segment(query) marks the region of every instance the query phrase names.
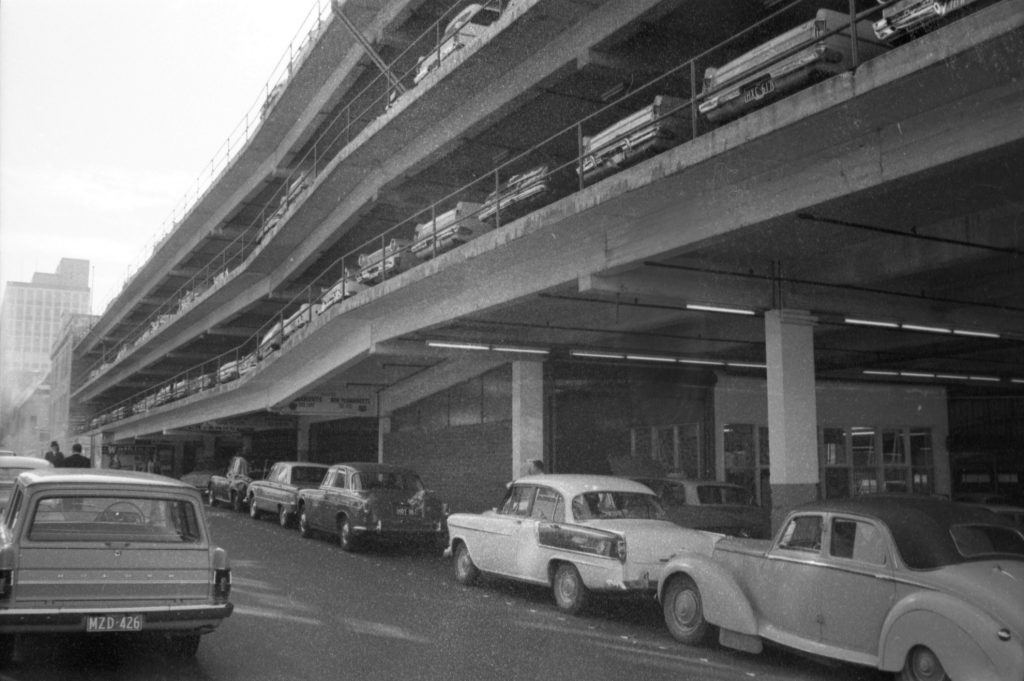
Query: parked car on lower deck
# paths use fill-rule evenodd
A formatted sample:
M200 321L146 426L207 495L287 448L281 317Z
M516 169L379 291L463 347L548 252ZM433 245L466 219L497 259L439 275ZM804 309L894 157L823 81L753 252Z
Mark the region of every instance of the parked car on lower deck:
M293 461L282 461L274 464L264 479L251 482L248 487L248 504L250 516L255 519L264 513L275 513L282 528L291 525L298 507L299 490L319 487L328 469L328 465L316 463Z
M0 510L6 507L14 488L15 481L21 473L29 470L53 468L52 464L44 458L17 455L4 449L0 455Z
M210 476L207 489L207 500L211 506L216 506L220 501L227 504L237 511L243 511L248 497L248 486L253 480L262 480L271 464L264 460L255 460L251 462L246 458L241 456L235 456L230 460L226 472L222 475L214 475Z
M706 68L703 89L698 98L698 110L711 122L720 123L737 117L833 75L849 70L852 66L852 43L849 30L850 18L848 14L820 8L813 18L720 66ZM876 37L868 20L856 23L858 57L861 61L870 59L887 50L888 46ZM795 50L787 56L781 55Z
M773 542L721 537L710 551L685 551L674 556L663 569L658 591L666 624L675 639L690 644L703 643L716 627L720 644L749 652L761 652L765 640L819 656L900 673L903 681L994 681L1024 678L1024 534L987 510L931 497L882 494L808 504L791 512Z
M678 477L661 477L657 478L633 477L637 481L650 487L658 496L670 519L681 526L729 535L762 539L771 538L770 514L757 505L750 491L742 486L725 482L692 480Z
M446 537L445 528L446 507L435 493L427 489L417 473L410 468L379 463L355 462L331 465L319 487L314 489L304 489L299 492L299 530L302 537L310 537L316 532L337 536L343 550L352 551L359 549L370 539L418 541L430 545L440 545Z
M631 480L609 476L552 474L526 476L512 483L499 507L481 514L457 513L448 517L449 547L445 554L454 557L455 580L466 585L475 582L481 572L517 580L551 587L555 601L560 610L574 614L584 609L592 592L640 595L653 595L664 562L676 551L709 548L716 535L683 528L669 521L658 499L648 487Z
M158 632L167 638L173 652L183 656L195 655L202 635L211 632L233 612L230 600L231 572L226 552L212 543L199 494L192 486L166 477L144 473L85 470L38 470L20 474L4 515L0 535L0 658L10 658L17 635L44 633L129 636Z

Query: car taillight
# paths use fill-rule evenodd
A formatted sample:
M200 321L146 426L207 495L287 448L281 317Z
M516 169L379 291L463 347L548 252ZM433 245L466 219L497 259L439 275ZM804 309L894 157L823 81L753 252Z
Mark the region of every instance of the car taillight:
M230 595L231 585L231 573L230 569L215 569L214 592L214 600L218 602L227 602Z

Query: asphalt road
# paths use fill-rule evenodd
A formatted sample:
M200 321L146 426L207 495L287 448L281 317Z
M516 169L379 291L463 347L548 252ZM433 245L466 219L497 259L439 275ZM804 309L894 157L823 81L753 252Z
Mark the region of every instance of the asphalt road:
M167 655L159 641L90 635L31 637L20 641L14 662L0 673L0 678L20 681L61 680L287 681L303 679L429 680L438 679L463 681L557 679L671 681L763 680L768 681L880 681L891 677L848 665L825 664L775 649L757 657L715 647L696 649L680 645L665 632L654 601L601 600L580 617L565 616L554 607L549 590L485 578L480 586L464 587L454 581L450 562L434 552L404 547L373 547L356 555L343 552L333 540L301 538L297 531L280 528L273 519L257 521L225 509L209 510L214 538L232 558L234 614L216 632L204 637L195 660L181 661Z

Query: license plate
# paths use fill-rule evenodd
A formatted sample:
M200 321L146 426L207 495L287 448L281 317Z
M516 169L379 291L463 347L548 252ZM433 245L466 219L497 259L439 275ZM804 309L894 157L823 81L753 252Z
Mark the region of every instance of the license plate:
M767 77L745 88L743 92L743 102L748 102L757 101L762 99L775 91L776 87L773 78Z
M109 615L87 616L86 627L86 632L120 632L141 631L143 627L143 616L140 614L128 614L124 615Z
M410 507L406 506L398 506L395 510L397 516L407 516L411 515L411 511Z

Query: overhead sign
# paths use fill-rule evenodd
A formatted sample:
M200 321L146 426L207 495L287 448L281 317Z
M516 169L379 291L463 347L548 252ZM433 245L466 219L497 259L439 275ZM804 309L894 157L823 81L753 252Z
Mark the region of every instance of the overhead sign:
M289 412L301 415L322 415L353 416L368 415L370 406L370 397L344 397L334 393L327 393L302 396L289 404Z

